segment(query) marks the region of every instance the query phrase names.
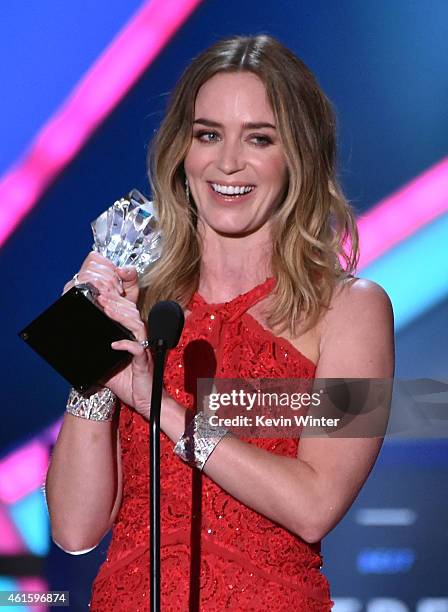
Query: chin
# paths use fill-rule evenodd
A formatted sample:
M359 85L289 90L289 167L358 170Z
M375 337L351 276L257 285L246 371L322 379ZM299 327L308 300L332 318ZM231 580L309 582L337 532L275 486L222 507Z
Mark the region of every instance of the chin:
M221 236L230 237L244 237L252 234L263 228L267 223L267 219L262 220L250 219L233 218L223 218L223 215L218 215L217 219L215 215L211 215L207 218L202 218L202 224L206 232L207 231L211 231Z
M251 234L254 231L248 230L238 230L240 231L232 230L215 230L215 233L221 236L229 238L242 238Z
M209 227L217 234L224 237L231 237L236 238L248 236L256 232L260 229L260 226L250 226L238 227L227 225L219 224L221 225L211 226Z

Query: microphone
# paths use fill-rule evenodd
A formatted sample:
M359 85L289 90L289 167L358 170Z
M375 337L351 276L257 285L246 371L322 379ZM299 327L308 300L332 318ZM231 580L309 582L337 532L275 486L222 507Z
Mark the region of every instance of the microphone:
M174 348L178 344L184 325L184 314L182 309L178 303L174 301L162 301L155 304L150 311L148 318L148 327L149 333L148 340L150 345L156 347L162 346L166 349Z
M167 350L177 346L184 326L184 313L179 304L174 301L160 301L153 306L148 317L148 343L154 350L154 363L150 417L150 536L151 612L160 612L160 607L160 418L163 384L163 374Z

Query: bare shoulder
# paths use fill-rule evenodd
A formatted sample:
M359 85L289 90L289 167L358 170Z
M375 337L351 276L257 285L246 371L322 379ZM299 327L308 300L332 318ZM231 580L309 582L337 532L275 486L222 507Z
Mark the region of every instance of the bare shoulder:
M322 318L320 329L320 352L319 365L320 375L324 377L387 377L393 374L393 313L390 299L385 290L375 282L358 278L349 278L339 284L333 295L330 307Z
M355 317L365 319L371 314L383 312L386 315L392 315L392 305L389 297L385 290L378 284L370 280L361 278L352 277L340 282L333 295L329 311L325 317L333 322L341 317L345 320L348 317Z

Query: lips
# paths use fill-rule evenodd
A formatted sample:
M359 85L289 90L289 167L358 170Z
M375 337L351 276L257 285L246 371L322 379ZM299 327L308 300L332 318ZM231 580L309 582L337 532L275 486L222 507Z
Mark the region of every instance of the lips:
M212 196L215 201L221 204L226 203L236 204L245 202L250 199L253 194L256 190L255 185L250 192L243 194L233 194L235 195L227 194L223 194L215 191L210 183L208 183L209 189ZM237 186L243 186L248 184L241 184Z

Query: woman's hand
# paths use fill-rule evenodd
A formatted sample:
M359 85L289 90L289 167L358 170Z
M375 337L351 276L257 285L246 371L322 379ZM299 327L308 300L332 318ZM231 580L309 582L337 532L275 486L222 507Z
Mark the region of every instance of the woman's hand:
M133 355L132 362L108 380L103 384L110 389L126 404L133 407L145 418L149 419L152 382L152 359L149 351L143 348L139 343L147 338L145 325L142 321L136 305L139 293L137 272L134 267L119 268L106 258L98 253L92 251L87 256L77 274L76 284L88 283L94 286L99 292L97 299L100 305L108 317L122 324L133 333L137 341L120 341L112 344L112 348L118 350L125 350ZM64 287L63 294L75 285L73 278Z
M131 363L104 383L116 395L125 403L132 407L149 421L151 399L152 381L152 358L149 350L142 347L141 342L147 339L146 327L141 318L135 302L131 299L119 295L112 291L108 293L103 293L97 299L108 317L122 324L134 334L136 341L124 340L113 342L111 346L116 350L126 350L133 356ZM138 290L137 273L133 268L116 270L123 282L123 286L125 294L132 296L137 300Z
M125 295L126 287L119 273L119 268L106 258L97 252L91 251L84 261L77 275L77 279L76 284L85 283L89 283L95 287L100 294L108 294L112 292L121 295ZM127 282L129 293L125 296L133 299L136 303L138 295L138 286L133 279L131 283ZM71 279L64 287L63 294L75 285L75 280ZM127 267L121 270L129 270Z

